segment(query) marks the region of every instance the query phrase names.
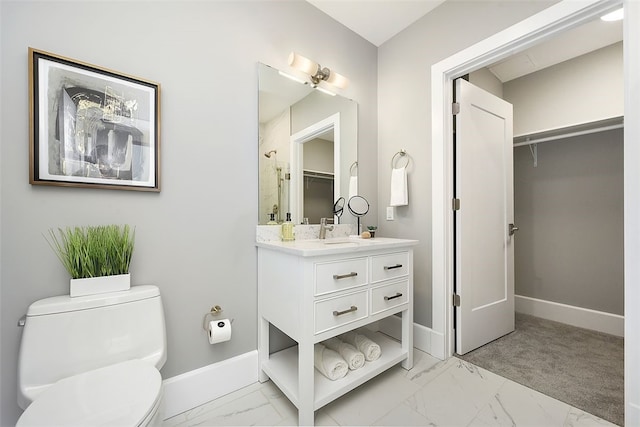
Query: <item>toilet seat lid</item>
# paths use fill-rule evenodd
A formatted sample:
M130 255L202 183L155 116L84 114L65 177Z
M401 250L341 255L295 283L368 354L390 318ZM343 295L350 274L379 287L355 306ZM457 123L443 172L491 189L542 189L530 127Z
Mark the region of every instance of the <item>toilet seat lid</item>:
M160 373L153 365L137 360L132 360L90 371L63 379L54 384L37 397L25 411L18 422L17 426L63 426L139 426L152 410L161 396L162 380Z

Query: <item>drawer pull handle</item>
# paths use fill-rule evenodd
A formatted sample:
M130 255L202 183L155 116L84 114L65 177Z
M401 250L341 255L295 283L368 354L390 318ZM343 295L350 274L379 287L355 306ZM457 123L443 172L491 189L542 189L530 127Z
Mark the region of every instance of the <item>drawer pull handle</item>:
M357 276L357 272L351 272L346 274L340 275L334 274L333 277L334 280L337 280L346 278L353 277Z
M338 316L352 312L355 312L357 309L357 307L352 305L349 309L342 311L333 311L333 316Z
M397 265L389 266L384 266L384 270L390 270L400 268L404 265L401 264L395 264Z
M387 301L398 298L403 296L403 294L398 292L396 295L392 296L384 296L384 300Z

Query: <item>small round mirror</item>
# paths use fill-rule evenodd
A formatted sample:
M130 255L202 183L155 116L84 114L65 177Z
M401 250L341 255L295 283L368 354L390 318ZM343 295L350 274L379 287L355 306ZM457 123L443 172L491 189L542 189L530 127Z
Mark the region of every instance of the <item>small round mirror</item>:
M357 195L350 198L348 204L348 209L354 216L359 217L363 216L367 214L369 210L369 204L367 200L361 196Z
M334 204L333 211L334 215L337 217L337 223L340 224L340 217L342 216L344 209L345 201L344 197L339 197Z
M350 198L347 205L349 210L351 214L357 217L357 233L360 234L360 218L368 213L369 209L369 204L367 200L361 196L357 195Z

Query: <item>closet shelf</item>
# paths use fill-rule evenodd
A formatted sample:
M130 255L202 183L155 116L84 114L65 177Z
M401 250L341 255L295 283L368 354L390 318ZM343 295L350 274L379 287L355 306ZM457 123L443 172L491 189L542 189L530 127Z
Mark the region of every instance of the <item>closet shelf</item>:
M309 170L305 169L304 171L303 169L303 177L308 178L313 178L328 179L333 180L334 178L334 174L332 173L313 170Z
M624 117L616 117L562 128L553 129L546 131L529 134L514 136L514 147L530 145L558 140L576 136L584 135L622 128L624 124Z
M537 144L547 142L606 131L623 128L624 124L624 117L614 117L614 118L597 121L566 127L530 134L515 136L513 147L528 146L533 160L533 167L537 167L538 161L538 155Z

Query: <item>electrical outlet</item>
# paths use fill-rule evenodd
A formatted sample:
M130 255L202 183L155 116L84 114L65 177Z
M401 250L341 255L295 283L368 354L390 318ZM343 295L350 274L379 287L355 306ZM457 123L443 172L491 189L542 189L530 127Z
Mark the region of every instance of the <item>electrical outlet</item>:
M390 221L394 220L395 213L395 209L393 206L389 206L386 210L386 220Z

